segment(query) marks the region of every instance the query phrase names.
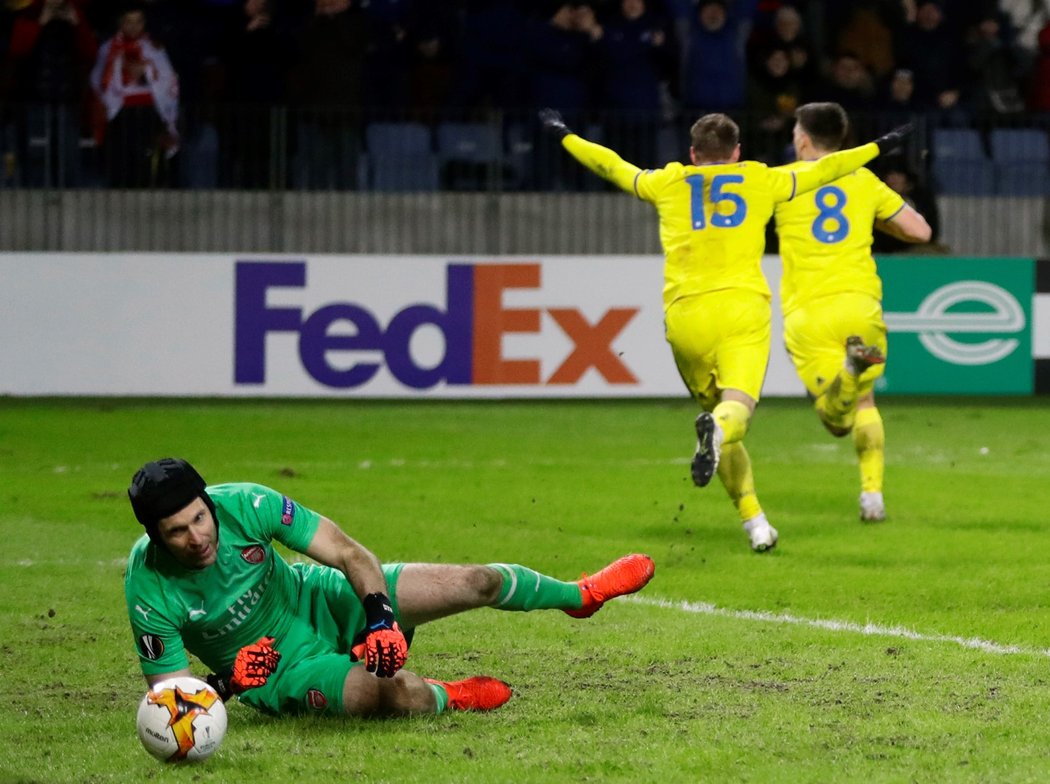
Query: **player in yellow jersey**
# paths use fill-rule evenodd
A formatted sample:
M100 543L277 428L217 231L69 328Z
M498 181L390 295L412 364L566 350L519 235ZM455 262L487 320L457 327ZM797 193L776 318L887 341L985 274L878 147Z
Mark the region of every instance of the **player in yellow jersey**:
M901 127L872 143L824 157L810 169L792 171L770 168L759 162L740 160L739 127L725 114L703 115L691 128L690 165L674 162L656 170L641 170L611 150L584 139L568 129L557 111L546 109L539 114L545 130L560 137L564 149L588 169L656 207L665 259L665 333L684 383L704 411L695 420L697 443L691 467L694 484L705 487L717 472L739 514L753 550L761 552L776 546L778 537L757 500L750 460L742 442L759 398L769 357L771 293L761 271L766 226L776 205L844 176L877 156L882 149L898 146L911 128Z
M784 268L780 290L787 347L800 378L815 401L816 412L827 429L837 437L852 435L858 457L861 483L860 518L868 522L883 521L884 427L874 399L874 383L883 372L886 353L886 331L881 308L882 286L871 250L874 226L906 242L928 242L932 232L925 218L866 168L861 168L798 199L777 206L775 216ZM813 103L797 108L793 139L798 161L784 168L798 173L813 167L842 146L849 126L844 108L834 103Z

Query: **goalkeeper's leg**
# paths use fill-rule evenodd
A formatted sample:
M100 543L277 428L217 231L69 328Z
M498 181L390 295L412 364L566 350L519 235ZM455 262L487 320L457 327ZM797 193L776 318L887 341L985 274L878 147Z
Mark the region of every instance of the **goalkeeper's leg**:
M607 600L642 589L652 576L656 567L648 556L635 554L619 559L593 575L576 581L562 581L518 564L462 565L406 564L399 577L396 592L400 617L407 628L463 611L484 607L515 611L560 609L580 618L595 613Z
M492 710L506 703L512 695L510 685L489 676L477 676L460 681L448 682L422 678L414 673L403 669L391 678L379 678L358 666L351 669L345 681L343 691L343 709L346 714L361 716L400 716L431 713L441 713L447 710Z

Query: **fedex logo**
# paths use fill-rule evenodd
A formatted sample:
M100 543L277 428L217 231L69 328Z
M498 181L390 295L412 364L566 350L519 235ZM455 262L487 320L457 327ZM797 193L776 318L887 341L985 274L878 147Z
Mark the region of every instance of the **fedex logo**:
M263 384L266 379L266 336L271 333L296 333L301 365L315 381L332 388L355 388L370 382L383 366L375 359L378 351L390 373L403 385L423 390L442 382L452 385L498 385L575 384L592 367L610 384L638 384L637 379L610 346L639 310L635 308L611 308L593 324L575 308L505 308L501 302L506 289L535 289L540 287L540 265L535 263L482 265L448 264L446 279L446 301L443 309L430 304L410 304L398 312L384 326L368 308L354 302L332 302L307 313L300 307L267 306L267 293L272 289L302 289L306 287L307 263L243 261L236 263L234 373L235 384ZM546 311L574 346L548 378L542 380L540 359L504 359L501 339L508 333L541 333L542 314ZM410 342L417 329L426 325L434 327L444 335L444 356L433 366L421 367L410 353ZM362 355L349 363L355 351ZM332 364L337 354L341 362Z

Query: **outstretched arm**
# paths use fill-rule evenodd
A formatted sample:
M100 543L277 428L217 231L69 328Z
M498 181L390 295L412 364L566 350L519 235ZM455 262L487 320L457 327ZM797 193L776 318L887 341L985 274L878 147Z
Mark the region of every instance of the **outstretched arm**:
M570 134L562 140L562 145L575 159L593 172L627 192L636 195L635 188L636 177L642 171L639 167L624 160L614 151L596 143L588 141L575 134Z
M858 147L843 150L823 156L810 167L795 171L796 180L792 197L806 193L835 180L861 167L879 154L879 147L873 142Z
M909 124L898 127L871 142L857 147L839 151L822 157L810 168L795 172L796 178L793 193L790 198L813 190L853 171L881 154L886 154L900 148L908 138L914 128Z
M545 131L561 139L561 144L576 160L596 174L613 183L625 191L636 195L635 180L641 169L623 159L613 150L585 139L576 134L567 127L559 113L552 109L545 109L540 112L540 118Z

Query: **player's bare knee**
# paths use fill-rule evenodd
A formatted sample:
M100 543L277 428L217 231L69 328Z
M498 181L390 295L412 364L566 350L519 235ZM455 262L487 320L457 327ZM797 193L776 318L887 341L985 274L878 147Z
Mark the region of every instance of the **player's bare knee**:
M499 571L489 566L475 566L469 568L464 575L467 585L467 590L477 596L478 604L483 606L494 604L499 598L503 581L503 577Z
M357 667L348 675L344 688L344 712L349 715L364 716L396 716L430 712L434 711L434 697L429 687L415 674L404 670L397 672L393 678L380 678L368 672L362 667Z
M343 694L343 703L344 713L357 716L368 716L377 712L380 705L380 689L377 678L366 672L362 665L352 668L344 683Z

